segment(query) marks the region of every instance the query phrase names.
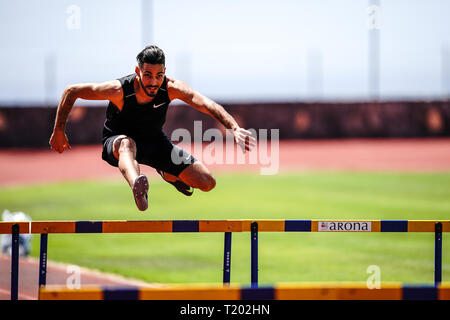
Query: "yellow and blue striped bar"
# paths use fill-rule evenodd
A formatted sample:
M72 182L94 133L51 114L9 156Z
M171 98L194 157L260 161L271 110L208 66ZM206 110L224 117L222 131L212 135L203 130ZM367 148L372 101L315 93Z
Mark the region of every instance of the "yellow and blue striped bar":
M314 283L282 284L271 286L255 288L236 286L203 285L175 286L165 288L113 287L89 286L78 289L69 289L63 286L48 286L41 288L39 296L41 300L450 300L450 283L442 283L437 286L406 285L399 283L382 283L380 289L369 289L365 283Z
M251 222L258 222L258 232L435 232L435 223L440 222L442 226L442 232L450 232L450 220L251 220L180 220L154 221L150 220L140 221L50 221L19 222L19 233L33 233L37 234L56 233L154 233L187 232L251 232ZM15 222L0 222L0 234L10 234L12 226Z

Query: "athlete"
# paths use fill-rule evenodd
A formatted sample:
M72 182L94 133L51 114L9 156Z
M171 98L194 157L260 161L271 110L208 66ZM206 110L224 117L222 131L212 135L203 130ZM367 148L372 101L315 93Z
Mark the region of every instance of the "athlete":
M140 174L139 163L154 167L164 180L174 185L179 191L188 196L192 195L194 187L204 191L209 191L215 187L216 182L211 173L200 160L196 159L190 154L172 143L162 130L169 104L172 100L179 99L196 109L211 116L233 132L235 142L248 152L257 143L249 131L241 128L231 115L220 105L189 87L185 82L167 77L164 52L156 46L147 46L137 56L137 65L133 74L114 80L101 83L86 83L70 85L64 90L58 107L53 131L49 143L52 149L60 153L71 148L65 130L67 120L75 101L79 98L89 100L109 100L103 131L103 144L102 159L111 165L117 167L130 186L138 209L144 212L148 207L148 193L149 185L147 176Z

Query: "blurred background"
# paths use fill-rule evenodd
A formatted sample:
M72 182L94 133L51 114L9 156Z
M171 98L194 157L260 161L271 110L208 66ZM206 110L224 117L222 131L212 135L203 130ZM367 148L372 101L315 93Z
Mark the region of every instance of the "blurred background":
M0 17L3 25L0 32L2 47L0 67L2 71L0 101L4 104L57 104L65 85L79 82L99 82L117 78L134 72L135 56L146 45L155 44L161 47L167 54L167 75L184 80L205 94L223 101L244 101L363 100L377 97L383 100L398 99L433 99L448 98L450 91L450 2L443 0L364 1L356 0L288 1L208 1L204 0L182 1L135 0L129 1L45 0L37 2L20 0L2 3ZM370 76L377 77L378 87L373 82Z
M73 83L105 81L118 78L134 72L136 54L146 45L156 44L166 52L167 76L184 80L198 91L221 103L248 128L282 128L280 138L390 137L448 136L450 84L450 2L443 0L413 0L383 1L379 0L303 1L208 1L204 0L182 1L135 0L131 1L58 1L46 0L35 2L20 0L0 3L0 38L2 45L0 65L3 75L0 79L0 147L42 147L47 145L57 104L65 87ZM72 119L72 143L89 144L99 142L107 101L77 101L75 105L98 108L79 109ZM183 117L176 115L180 108L172 108L166 127L168 132L180 127L191 129L193 119L206 121L206 128L216 124L182 107ZM14 133L23 131L30 118L36 125L22 140ZM82 125L78 130L75 122L87 119L95 124L89 129ZM18 110L19 107L35 107L30 110Z

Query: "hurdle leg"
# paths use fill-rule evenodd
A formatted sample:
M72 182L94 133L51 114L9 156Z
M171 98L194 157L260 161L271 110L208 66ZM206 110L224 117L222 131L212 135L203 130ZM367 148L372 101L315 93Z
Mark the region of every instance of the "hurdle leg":
M40 245L40 249L39 270L39 276L38 291L42 287L46 285L47 265L47 258L48 238L48 234L41 234Z
M253 288L257 288L258 286L258 223L256 222L252 222L251 225L251 287Z
M11 300L18 300L18 295L19 263L19 224L13 224L12 229L12 243L11 266Z
M231 247L232 233L230 232L225 232L224 249L224 253L223 274L223 282L224 286L226 286L230 284L231 261Z
M435 268L434 272L435 286L439 285L439 284L442 280L442 223L440 222L436 222L435 227Z

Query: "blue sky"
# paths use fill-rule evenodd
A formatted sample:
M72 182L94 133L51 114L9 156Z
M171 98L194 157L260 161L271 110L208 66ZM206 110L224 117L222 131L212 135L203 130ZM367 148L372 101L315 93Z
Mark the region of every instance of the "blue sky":
M126 1L48 0L15 0L0 3L0 38L2 45L0 56L1 79L0 104L28 104L57 103L64 87L72 83L107 81L134 72L135 56L143 48L142 17L150 20L154 30L146 36L166 52L167 75L187 81L196 90L219 101L262 101L273 100L296 101L321 99L328 100L355 100L368 99L368 0L275 1L255 0L238 1L174 0L153 0L153 13L143 14L141 0ZM448 81L450 70L442 73L443 48L447 48L447 59L450 59L450 1L442 0L381 0L380 15L380 93L382 99L399 99L403 98L436 99L449 92ZM79 11L74 13L73 6Z

